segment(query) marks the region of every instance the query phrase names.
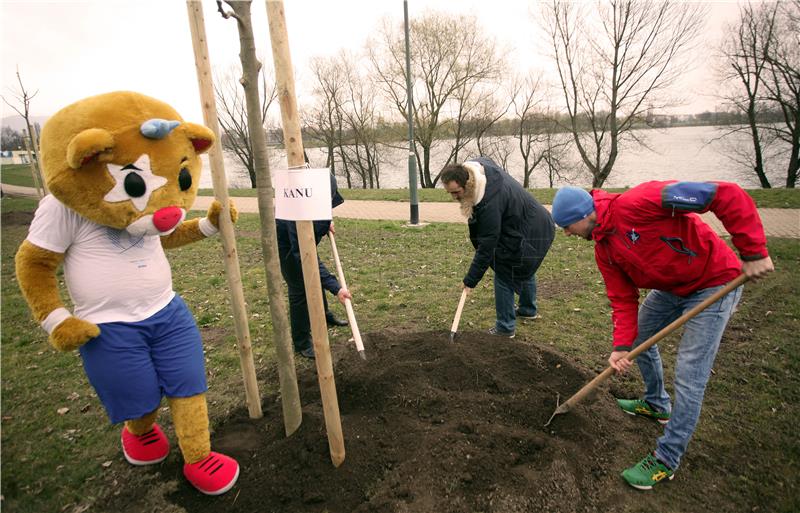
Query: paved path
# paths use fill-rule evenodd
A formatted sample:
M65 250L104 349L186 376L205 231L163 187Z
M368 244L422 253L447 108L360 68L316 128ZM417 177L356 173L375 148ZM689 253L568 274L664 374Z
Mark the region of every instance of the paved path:
M392 201L366 201L348 200L333 211L336 218L409 221L410 213L409 203ZM800 209L761 208L759 211L767 236L800 239ZM419 216L421 222L465 223L456 203L429 202L419 204ZM233 198L238 210L243 213L258 213L257 199L250 197ZM2 184L3 193L12 195L36 196L35 189ZM718 219L711 213L703 214L703 219L722 235L727 233ZM191 209L206 211L213 198L208 196L199 196Z
M334 217L339 218L410 221L410 203L393 201L367 201L347 200L334 210ZM773 237L800 238L800 209L760 208L759 212L767 235ZM421 222L438 222L461 223L465 222L457 203L446 203L434 202L419 204L419 217ZM234 198L237 209L241 212L257 212L257 198ZM727 234L721 222L711 213L702 214L703 219L721 234ZM206 210L213 197L197 197L193 209ZM550 205L545 205L549 211Z

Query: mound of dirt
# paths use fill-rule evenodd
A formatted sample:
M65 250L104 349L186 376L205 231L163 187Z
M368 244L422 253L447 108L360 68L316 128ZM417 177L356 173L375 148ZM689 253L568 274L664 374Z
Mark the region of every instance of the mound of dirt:
M331 463L317 381L313 366L298 373L304 416L302 427L288 439L284 436L279 405L274 397L265 401L265 419L250 421L245 409L217 428L212 440L213 447L238 459L242 471L235 489L213 500L196 492L182 479L167 500L190 511L295 512L509 512L538 511L561 512L609 510L624 487L618 472L654 442L655 431L625 420L606 391L567 414L556 417L549 428L542 427L554 410L557 392L566 399L593 376L555 353L527 341L502 339L479 333L461 333L452 345L447 332L423 333L370 335L364 338L369 361L361 361L352 347L337 347L334 355L336 383L347 454L345 462L337 469ZM165 474L180 475L177 462Z

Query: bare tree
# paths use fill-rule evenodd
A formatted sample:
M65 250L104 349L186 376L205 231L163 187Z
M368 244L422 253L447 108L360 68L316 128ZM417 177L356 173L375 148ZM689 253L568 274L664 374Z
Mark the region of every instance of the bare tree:
M765 171L764 160L764 149L766 145L759 123L760 114L766 105L761 96L761 88L768 69L763 50L773 38L775 4L763 4L760 8L748 3L741 6L739 19L726 27L726 36L721 45L721 69L717 72L724 84L732 84L734 89L723 96L725 103L735 110L746 115L748 125L725 127L721 137L728 137L746 133L752 144L751 150L738 145L738 137L734 137L737 143L726 145L728 158L745 165L747 169L754 171L762 188L770 188L771 185Z
M561 131L555 114L551 112L546 112L542 115L545 126L541 143L542 148L540 152L549 187L553 188L556 180L571 182L576 181L581 174L582 166L576 164L571 156L572 141L569 133Z
M13 151L18 151L24 149L23 134L15 130L7 125L3 125L0 134L0 147L2 150Z
M530 76L523 80L518 78L512 85L511 97L514 114L514 136L517 140L520 153L523 160L523 187L528 188L530 184L530 177L533 171L544 158L544 152L535 152L536 144L541 142L543 138L541 117L537 115L537 110L542 101L540 81Z
M341 175L345 176L349 188L353 188L355 179L360 179L362 188L380 188L380 149L382 145L379 139L378 120L380 111L376 89L371 79L359 65L357 56L343 50L334 56L313 59L311 66L315 81L314 93L315 101L309 110L307 130L327 146L327 164L334 173L337 163L342 167Z
M36 189L40 197L43 195L40 191L40 187L46 195L48 191L41 172L36 138L38 131L32 126L30 118L30 104L32 99L38 94L38 90L31 94L25 87L23 83L18 68L16 74L19 86L19 90L11 90L11 94L16 99L17 105L8 101L5 96L2 96L3 101L23 118L26 124L27 129L27 133L23 133L23 142L26 148L32 155L30 161L32 177Z
M289 322L280 269L274 203L274 192L269 164L266 136L263 130L263 103L260 99L258 84L261 65L257 58L250 13L251 2L224 0L233 11L225 11L221 0L217 0L218 11L225 19L232 18L236 20L240 43L240 58L242 66L242 79L240 83L244 91L248 125L250 129L257 181L259 214L261 223L261 242L268 292L270 315L273 328L273 338L278 358L278 370L283 402L283 410L287 436L293 432L302 421L302 414L295 371Z
M431 168L432 150L437 141L460 134L460 123L466 121L466 115L458 115L483 88L479 84L496 83L500 79L505 66L494 39L487 37L475 18L470 16L454 16L430 11L410 21L411 43L412 81L414 93L414 107L413 112L416 156L419 163L420 183L423 187L435 187L440 172L432 173ZM382 88L390 103L406 118L408 108L406 91L405 50L402 28L385 20L375 41L369 43L369 57ZM452 159L462 141L457 140L449 158ZM452 120L457 122L453 128Z
M481 138L480 148L478 152L480 156L486 156L490 158L504 169L509 170L509 160L515 149L509 137L502 135L490 135Z
M777 107L782 115L783 123L769 126L766 130L772 130L775 136L789 146L789 154L785 185L788 189L796 187L800 165L800 0L776 2L776 8L773 12L774 20L771 38L764 47L763 57L769 68L769 72L764 79L767 100Z
M350 135L350 143L345 149L345 154L349 163L349 167L360 175L362 182L362 188L380 188L380 146L378 123L378 103L376 90L371 81L357 65L356 57L346 52L341 52L339 58L343 68L346 81L346 100L343 110L347 130Z
M337 57L316 57L311 60L311 69L315 82L312 92L315 99L314 103L308 110L305 129L315 138L322 142L327 150L326 166L330 168L332 173L336 176L337 151L338 161L342 163L342 174L346 179L348 188L352 188L352 180L351 173L343 154L344 138L344 119L342 109L345 93L344 89L345 83L344 71Z
M233 153L247 170L252 188L256 188L256 169L253 146L248 123L247 110L247 104L241 82L242 71L241 66L231 66L228 70L216 76L214 82L214 89L220 125L223 131L221 143L224 149ZM262 66L258 72L258 93L260 109L261 126L263 130L268 120L268 111L277 96L273 74Z
M597 14L586 12L586 5L553 0L542 8L542 19L552 47L574 142L584 164L593 175L593 187L601 187L612 171L620 150L620 143L626 138L642 143L632 131L635 123L641 121L650 104L659 108L675 104L675 100L668 97L669 89L685 71L686 60L702 29L706 7L698 3L687 3L664 0L613 0L596 4Z
M474 101L475 105L472 115L466 121L474 136L479 155L491 156L490 153L495 152L499 158L506 146L500 143L492 134L492 130L496 125L508 112L512 104L510 100L501 100L496 93L497 86L490 88L485 88ZM492 150L483 142L488 138L493 141ZM452 160L446 163L459 161L458 155L454 155Z
M526 78L517 77L508 89L513 113L512 124L514 138L523 161L523 187L529 188L533 171L542 164L547 164L546 171L551 189L556 178L563 178L568 160L568 151L571 145L571 137L569 133L560 129L556 115L546 107L545 89L538 77L539 73L530 73Z

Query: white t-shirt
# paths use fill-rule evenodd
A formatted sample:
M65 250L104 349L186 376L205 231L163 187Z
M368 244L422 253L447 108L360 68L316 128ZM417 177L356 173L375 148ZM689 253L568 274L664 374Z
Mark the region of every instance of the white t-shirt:
M93 323L114 322L137 322L152 316L168 304L175 294L172 288L171 271L158 235L134 237L125 231L99 225L81 216L61 203L51 194L41 200L31 224L27 240L38 247L57 253L65 253L64 272L67 287L75 307L74 316Z

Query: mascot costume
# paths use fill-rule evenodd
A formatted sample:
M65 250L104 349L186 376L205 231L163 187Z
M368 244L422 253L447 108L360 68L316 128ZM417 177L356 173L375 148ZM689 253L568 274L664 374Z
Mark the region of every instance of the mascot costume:
M41 200L28 235L16 254L17 279L33 314L48 333L51 345L64 352L79 349L87 377L101 400L112 423L124 422L121 439L124 456L133 465L151 465L167 458L170 442L155 422L162 397L166 395L184 462L184 475L199 491L214 496L228 491L238 479L239 465L234 459L210 450L203 350L199 330L184 301L173 291L171 273L163 248L174 248L217 234L221 204L214 202L205 219L184 220L196 197L202 166L200 156L214 143L214 135L206 126L185 122L172 107L157 100L134 92L116 92L86 98L63 109L48 120L41 134L41 163L50 194ZM60 300L56 272L63 261L65 281L75 310L71 314ZM231 207L231 218L235 223L236 211Z

